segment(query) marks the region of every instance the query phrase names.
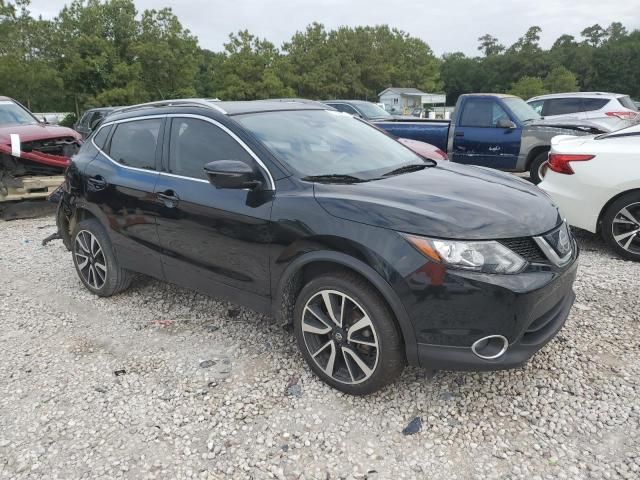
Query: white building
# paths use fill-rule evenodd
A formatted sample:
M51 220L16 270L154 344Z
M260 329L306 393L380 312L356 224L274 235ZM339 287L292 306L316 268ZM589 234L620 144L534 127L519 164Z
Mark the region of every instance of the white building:
M386 89L379 94L379 99L380 103L384 104L386 110L390 113L398 115L406 114L411 114L413 109L438 105L443 106L446 104L446 95L442 94L431 94L423 92L415 88L405 88L391 87Z

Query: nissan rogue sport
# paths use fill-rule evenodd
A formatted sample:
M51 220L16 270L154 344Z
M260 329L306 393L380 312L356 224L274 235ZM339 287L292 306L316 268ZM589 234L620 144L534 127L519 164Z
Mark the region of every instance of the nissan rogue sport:
M359 395L374 392L398 377L406 364L446 370L495 370L521 366L562 328L573 302L578 250L572 234L547 195L529 183L498 171L425 159L381 131L352 116L310 101L273 101L225 102L201 100L180 100L133 106L112 114L88 139L68 170L59 212L60 227L82 284L93 293L107 298L126 289L137 272L264 312L292 325L298 345L310 368L326 383L344 392Z

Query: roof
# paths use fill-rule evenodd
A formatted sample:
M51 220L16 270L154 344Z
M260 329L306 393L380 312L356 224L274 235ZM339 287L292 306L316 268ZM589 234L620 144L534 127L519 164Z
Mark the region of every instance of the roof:
M459 96L472 97L486 97L505 98L520 98L514 95L499 93L470 93L468 94L464 94Z
M129 106L114 110L113 114L120 114L147 109L157 108L178 107L200 107L209 108L225 115L234 115L274 111L301 110L326 110L328 107L318 102L302 99L279 99L244 101L220 101L212 99L200 98L192 98L190 99L181 99L165 100Z
M415 88L393 87L389 87L378 94L381 96L389 91L397 93L403 95L427 95L427 93Z
M375 104L375 103L363 100L352 100L338 99L335 99L331 100L323 100L322 102L323 104L332 103L342 103L355 105L370 104L376 105Z
M527 101L545 99L566 98L571 97L585 98L592 97L599 97L612 99L625 96L627 95L622 94L603 92L567 92L565 93L559 93L542 95L531 98Z

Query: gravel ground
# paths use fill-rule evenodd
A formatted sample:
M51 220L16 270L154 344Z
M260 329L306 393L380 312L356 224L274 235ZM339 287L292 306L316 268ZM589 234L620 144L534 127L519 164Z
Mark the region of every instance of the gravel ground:
M581 233L582 257L576 288L578 299L564 330L523 369L485 374L441 372L434 374L410 367L394 385L368 398L351 398L328 388L309 373L290 333L267 317L147 278L139 279L129 292L110 299L99 299L83 289L60 240L41 247L40 240L54 231L52 218L0 223L0 322L0 478L235 478L326 479L330 478L509 479L640 478L640 334L640 265L614 258L596 237ZM401 432L417 416L423 423L413 436Z

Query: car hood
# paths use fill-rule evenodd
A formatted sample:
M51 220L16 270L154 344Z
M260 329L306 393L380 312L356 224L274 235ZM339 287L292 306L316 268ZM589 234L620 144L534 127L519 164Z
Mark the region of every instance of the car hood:
M80 135L70 128L52 125L38 124L32 124L28 125L0 125L0 143L10 143L10 134L19 134L21 142L27 142L37 140L43 140L64 137L72 137L76 139L80 139Z
M547 195L527 181L493 170L444 162L423 170L364 183L348 184L315 184L314 191L317 201L330 214L339 218L413 234L452 239L501 239L531 236L547 232L557 226L562 221L558 211Z

